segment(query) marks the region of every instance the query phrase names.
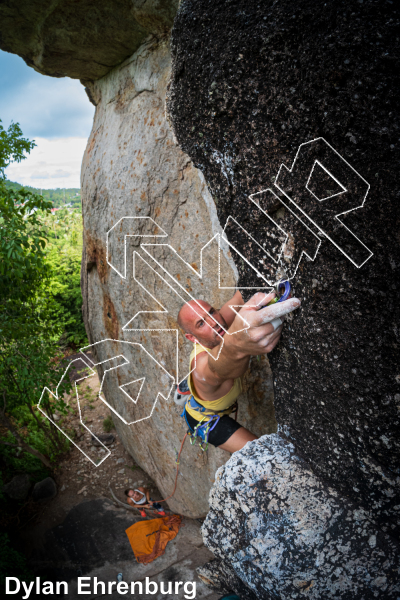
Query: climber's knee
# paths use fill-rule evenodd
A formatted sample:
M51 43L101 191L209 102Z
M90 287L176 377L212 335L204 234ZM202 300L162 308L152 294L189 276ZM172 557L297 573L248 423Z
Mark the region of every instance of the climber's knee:
M218 447L231 453L235 452L243 448L247 442L252 441L258 439L255 435L245 428L241 427L231 435L227 441Z

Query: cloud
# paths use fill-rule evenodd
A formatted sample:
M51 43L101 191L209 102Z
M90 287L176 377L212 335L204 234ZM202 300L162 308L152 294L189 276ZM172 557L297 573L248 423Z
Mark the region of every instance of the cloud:
M8 127L11 121L18 122L25 136L31 139L42 138L52 139L64 137L88 138L91 129L94 111L94 107L89 101L83 87L78 80L74 80L67 78L55 78L41 75L26 65L20 57L0 50L0 118L3 122L3 127Z
M61 169L57 169L56 172L51 175L51 178L61 178L70 177L71 175L71 173L64 171Z
M7 178L22 184L45 189L60 187L61 188L80 188L80 173L82 158L87 142L87 138L77 137L54 139L36 138L36 145L27 158L19 163L12 163L6 170Z
M50 177L50 176L47 172L45 173L35 171L37 172L32 173L30 177L32 179L49 179Z

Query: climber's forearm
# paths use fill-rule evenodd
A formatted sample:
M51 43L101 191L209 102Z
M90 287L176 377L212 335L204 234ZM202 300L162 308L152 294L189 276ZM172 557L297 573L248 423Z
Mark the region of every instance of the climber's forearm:
M208 358L208 366L211 372L222 382L229 379L234 379L242 376L247 371L249 364L250 356L247 356L228 347L225 343L221 350L219 346L213 349L209 352L218 360L214 360L211 355Z
M220 314L224 319L228 328L231 326L235 318L236 314L240 309L240 308L244 303L240 290L237 290L233 297L220 308ZM231 306L236 306L235 310L232 310Z

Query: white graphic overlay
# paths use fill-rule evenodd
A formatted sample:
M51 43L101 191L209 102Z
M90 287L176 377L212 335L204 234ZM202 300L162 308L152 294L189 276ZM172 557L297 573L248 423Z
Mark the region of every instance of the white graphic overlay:
M105 360L93 361L83 354L82 362L93 377L95 367L100 371L101 381L99 397L125 425L131 426L151 417L160 398L167 401L174 385L187 378L193 369L179 375L179 328L140 327L141 318L146 315L169 314L175 319L179 308L190 300L192 309L199 317L203 317L204 311L192 289L177 273L176 265L182 265L189 277L201 282L203 296L207 297L217 286L220 290L233 288L223 284L221 276L221 254L223 245L245 265L252 274L254 285L234 289L253 289L270 291L282 277L287 280L294 279L303 256L312 261L316 258L323 239L328 240L359 269L374 255L339 218L363 207L370 185L324 138L317 138L299 146L296 156L290 169L282 163L274 184L279 193L267 188L249 196L249 214L243 224L229 215L221 234L216 235L199 249L200 267L196 269L168 243L144 243L143 238L167 238L167 233L150 217L127 216L120 219L107 233L106 246L107 263L120 278L126 280L128 268L128 237L137 248L133 253L132 279L159 308L155 310L138 310L122 328L121 332L173 334L175 350L175 377L139 343L112 339L101 340L83 350L92 350L95 355L108 356ZM117 378L118 397L113 396L113 405L106 401L105 392L109 381L113 376ZM148 384L147 369L158 370L159 387L155 392ZM53 424L97 467L111 454L109 450L99 463L93 460L52 420ZM285 313L281 305L276 305L265 322L276 322ZM45 387L38 405L39 410L51 420L40 405L45 391L58 400L58 385L55 394ZM135 361L127 359L123 352L124 343L134 350ZM236 309L241 307L230 305L231 310L242 319L244 330L251 326ZM205 268L204 255L215 252L215 258L209 262L214 268ZM77 383L75 387L81 425L90 431L82 420ZM157 292L146 287L145 280L156 282ZM283 209L279 218L273 216L277 206ZM249 245L253 248L251 261L247 258ZM162 261L155 256L158 250L162 252ZM220 352L224 344L223 335L218 334L221 340ZM216 323L211 313L206 313L212 322ZM261 298L255 306L263 305Z
M317 138L299 146L296 156L290 169L282 163L274 184L304 216L325 237L359 269L374 255L349 228L338 218L363 207L370 187L367 181L323 138ZM340 188L340 192L321 198L310 189L311 182L317 165L321 168L334 182ZM303 207L307 205L307 213Z
M63 433L72 444L81 451L86 458L95 466L99 466L111 453L89 428L83 420L81 407L78 384L83 382L85 380L96 375L96 371L90 366L91 362L83 353L82 357L71 361L64 372L58 384L54 393L46 387L44 388L37 406L41 413L62 433ZM92 456L83 447L55 422L45 411L42 406L43 402L43 396L47 393L56 400L60 400L61 399L58 392L60 386L65 377L69 376L69 370L74 366L72 365L79 366L89 373L89 374L80 378L74 382L75 392L80 424L84 428L95 438L98 443L106 452L103 457L99 460L98 455Z

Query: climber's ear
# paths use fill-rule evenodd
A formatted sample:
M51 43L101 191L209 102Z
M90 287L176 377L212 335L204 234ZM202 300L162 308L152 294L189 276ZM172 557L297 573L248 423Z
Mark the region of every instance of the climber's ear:
M191 334L186 333L185 336L187 339L193 343L196 343L197 341L195 337Z

